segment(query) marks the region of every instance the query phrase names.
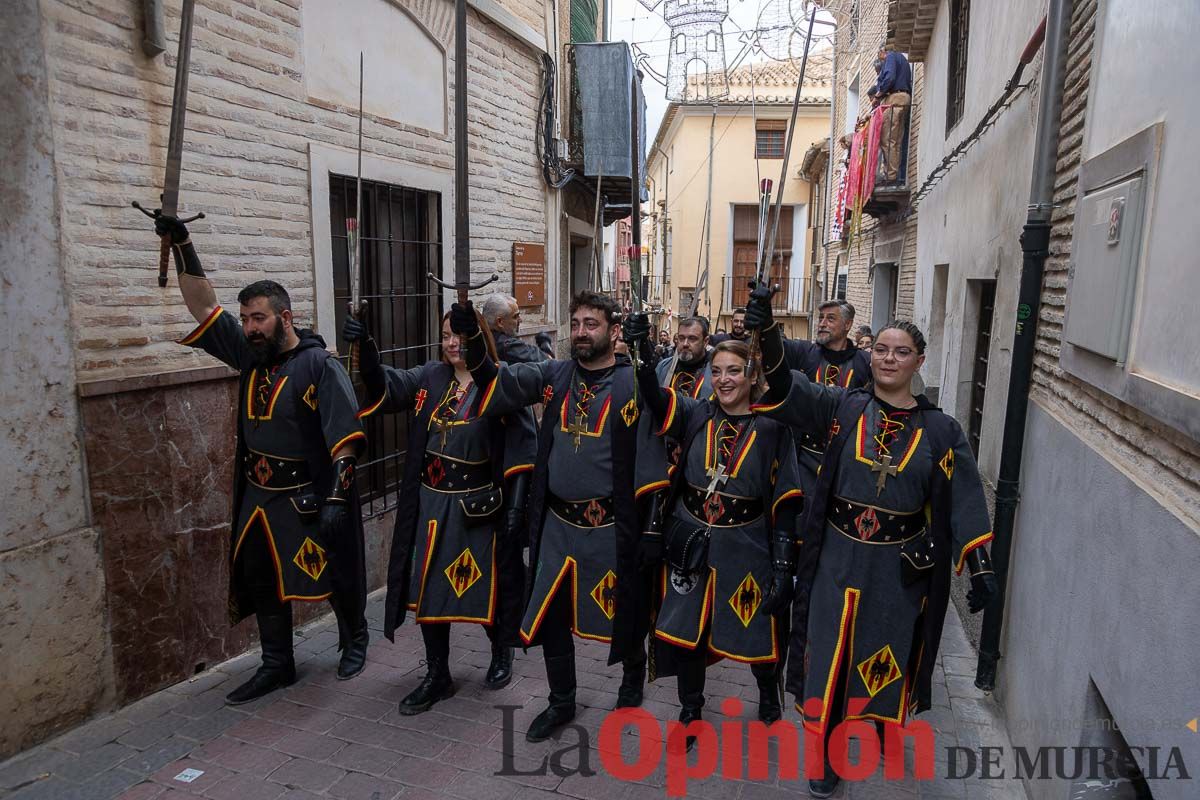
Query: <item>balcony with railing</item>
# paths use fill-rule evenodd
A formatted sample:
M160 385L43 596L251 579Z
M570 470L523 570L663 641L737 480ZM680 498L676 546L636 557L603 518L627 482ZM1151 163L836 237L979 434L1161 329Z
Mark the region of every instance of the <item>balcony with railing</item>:
M910 117L909 106L890 106L885 103L861 119L849 141L848 169L837 204L843 215L842 238L853 234L863 213L876 218L884 218L902 211L909 205L911 190L907 182Z
M772 299L773 314L778 317L807 316L810 310L811 300L811 285L809 279L805 277L789 278L773 279L774 284L780 287ZM744 308L749 298L748 281L743 278L724 276L722 280L722 289L721 316L731 315L737 308Z

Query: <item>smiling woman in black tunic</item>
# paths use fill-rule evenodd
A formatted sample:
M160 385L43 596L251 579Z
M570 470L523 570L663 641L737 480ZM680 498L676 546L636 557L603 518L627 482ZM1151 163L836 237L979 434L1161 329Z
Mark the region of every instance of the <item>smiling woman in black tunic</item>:
M751 402L759 393L747 345L732 339L718 344L712 356L713 399L697 400L656 383L650 348L639 346L643 360L638 383L654 415L657 434L678 439L683 449L665 501L666 516L663 531L666 561L661 570L662 585L654 629L657 677L675 673L681 708L679 719L686 723L702 717L706 664L725 658L749 664L760 689L758 717L769 724L781 718L779 667L783 660L786 614L792 595L795 522L801 496L794 444L787 426L751 413ZM640 328L631 319L625 336L641 345Z

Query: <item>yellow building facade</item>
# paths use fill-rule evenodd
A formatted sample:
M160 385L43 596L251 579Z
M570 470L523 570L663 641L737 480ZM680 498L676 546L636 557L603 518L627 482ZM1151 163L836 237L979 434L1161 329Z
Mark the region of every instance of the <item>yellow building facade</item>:
M788 122L799 73L800 61L744 65L730 72L730 95L713 103L671 103L648 154L647 179L652 198L648 208L643 205L647 270L651 277L650 293L675 315L661 324L673 330L678 317L686 314L697 287L701 285L697 313L710 319L713 329L729 329L733 311L745 303L758 252L759 189L762 178L773 181L772 205L779 190ZM814 191L799 171L806 150L816 142L827 140L830 133L829 60L818 53L809 62L793 137L771 279L782 287L774 305L789 336L807 337L813 302L812 260ZM705 231L706 210L710 202L710 136L713 143L711 167L711 231ZM701 284L706 262L709 270L706 289Z

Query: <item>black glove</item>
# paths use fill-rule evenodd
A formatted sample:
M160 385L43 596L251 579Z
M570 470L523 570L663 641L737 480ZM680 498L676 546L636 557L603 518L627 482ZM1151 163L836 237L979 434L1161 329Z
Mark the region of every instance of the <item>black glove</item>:
M380 353L376 342L370 335L368 327L361 321L348 316L342 330L342 339L357 349L357 369L368 391L368 399L371 404L386 393L387 380L383 370Z
M370 338L370 333L366 325L353 317L348 316L342 328L342 340L349 343L355 343L365 341Z
M654 532L644 532L639 540L636 556L637 570L642 571L654 568L662 563L664 555L664 548L662 534Z
M349 534L351 528L350 507L355 487L356 458L352 456L343 456L335 461L333 467L333 482L320 513L320 532L325 542L335 544Z
M543 331L535 334L535 342L538 348L546 354L552 357L554 356L553 343L550 336L547 332Z
M465 305L456 302L451 307L449 319L452 332L465 339L471 339L480 332L477 316L472 304L469 300Z
M189 240L189 232L186 225L173 216L166 216L160 215L155 218L155 227L156 233L160 236L170 236L172 244L181 244Z
M977 547L969 552L965 558L971 578L971 588L967 593L968 606L970 613L974 614L985 608L998 591L998 583L987 550L983 547Z
M771 307L771 300L777 289L766 284L759 286L753 280L749 284L751 291L746 307L746 312L744 322L745 328L749 330L764 330L772 326L773 320L773 315Z
M530 474L527 470L514 474L508 481L506 487L506 505L503 523L502 535L508 543L525 543L526 526L525 507L530 480Z
M664 509L666 498L666 491L656 491L640 503L639 516L643 523L643 532L639 540L636 555L636 566L639 571L655 568L662 563L664 556L664 546L662 533Z
M787 608L794 595L795 544L789 530L776 530L772 540L772 572L771 583L762 601L762 610L765 614L774 615Z
M650 338L650 326L648 314L642 313L635 313L627 316L622 324L622 336L631 353L636 352L642 366L652 368L658 363L654 345Z
M971 588L967 594L968 607L971 614L977 613L985 608L998 591L998 584L994 572L985 572L971 576Z
M643 339L648 338L650 331L650 325L648 315L644 313L634 313L626 316L622 323L622 338L632 350Z

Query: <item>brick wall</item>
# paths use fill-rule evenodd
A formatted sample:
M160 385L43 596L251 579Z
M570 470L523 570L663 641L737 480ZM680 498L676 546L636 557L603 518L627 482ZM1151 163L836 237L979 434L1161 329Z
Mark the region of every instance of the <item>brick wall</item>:
M1073 431L1131 474L1143 476L1167 504L1195 527L1200 527L1200 509L1196 488L1200 481L1200 444L1060 369L1059 359L1072 241L1077 178L1080 164L1095 33L1096 0L1075 0L1064 92L1049 258L1046 262L1039 313L1037 350L1031 397L1067 422Z
M836 61L834 72L833 107L835 140L844 132L848 113L854 117L871 107L867 91L874 84L875 76L872 66L879 45L886 35L889 0L863 0L859 5L859 27L855 42L851 44L849 11L853 3L844 0L825 4L836 16L839 26L835 39ZM870 269L875 234L880 227L878 220L864 214L859 237L844 256L848 259L847 299L856 308L856 325L870 324L872 309L872 285ZM905 243L898 276L897 315L910 318L914 315L917 258L916 212L905 219ZM913 95L910 113L910 137L908 167L908 181L910 188L919 182L916 157L923 95L923 64L913 63ZM859 77L859 103L856 109L846 109L847 88L856 71ZM834 151L839 162L845 151L835 142ZM830 248L828 257L831 262L838 252L836 246ZM831 202L827 193L824 202Z
M143 217L128 207L132 198L152 205L161 186L174 73L173 40L166 56L151 60L140 53L140 17L133 3L108 4L77 0L42 0L44 40L48 62L66 266L81 380L130 376L212 363L172 343L194 325L173 287L162 291L156 286L157 242ZM356 147L356 110L325 107L307 100L303 80L301 13L296 0L263 0L257 3L211 0L196 6L181 202L187 210L203 210L210 218L192 229L222 301L231 303L238 287L266 275L291 288L300 320L312 319L313 271L307 146L312 141L349 149ZM481 273L509 264L511 241L545 238L544 190L534 156L534 129L540 80L537 53L473 11L470 17L470 90L472 248ZM364 125L364 150L381 157L452 170L453 135L432 134L387 119L368 118ZM453 5L435 0L398 0L443 46L453 62ZM543 27L539 0L505 0L504 6L540 31ZM166 29L172 40L179 28L178 3L167 3ZM450 198L443 198L443 214L451 214Z

